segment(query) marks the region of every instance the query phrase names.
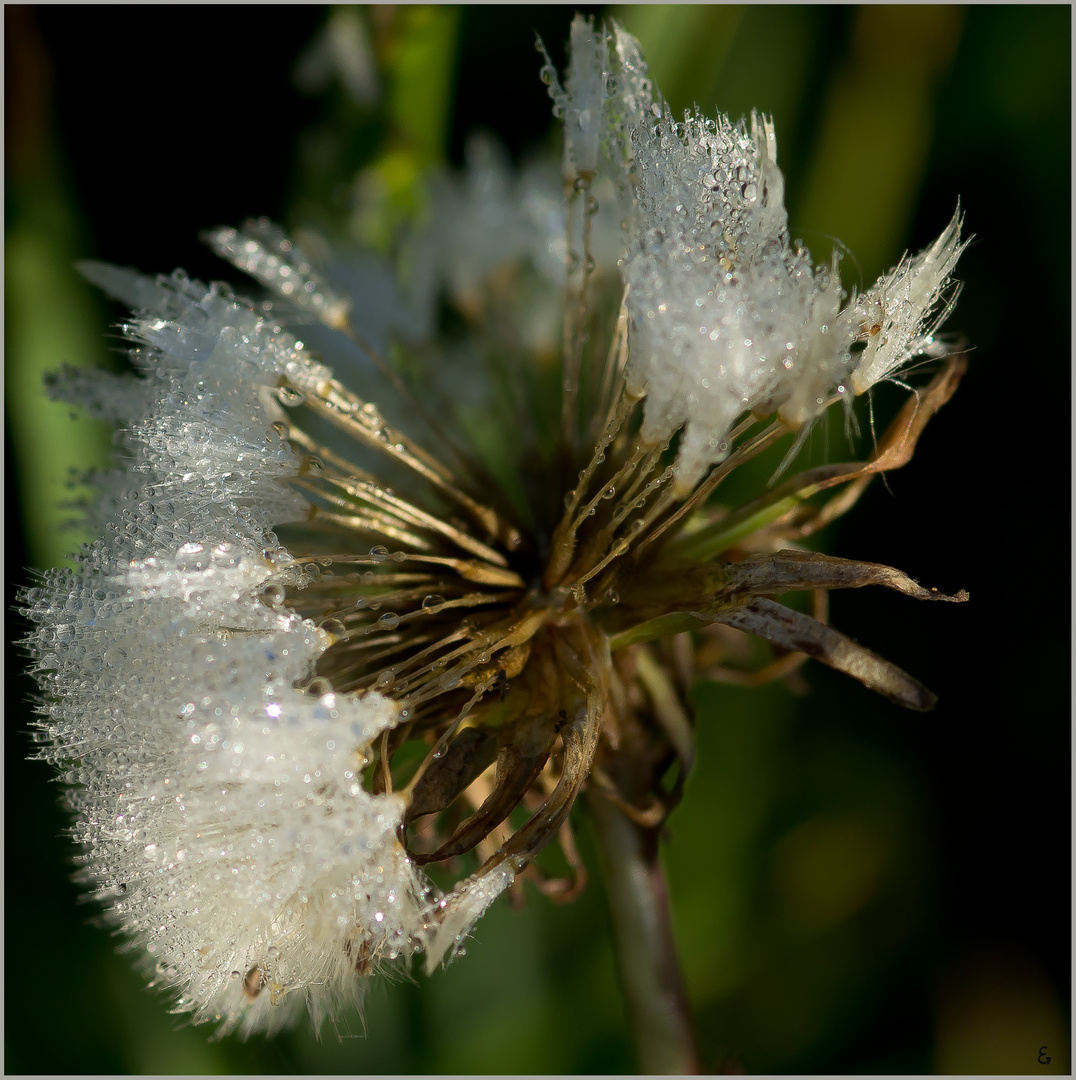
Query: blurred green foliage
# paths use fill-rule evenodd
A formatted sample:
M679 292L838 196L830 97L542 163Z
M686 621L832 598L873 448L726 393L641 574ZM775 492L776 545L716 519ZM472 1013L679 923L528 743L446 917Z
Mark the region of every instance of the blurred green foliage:
M668 829L667 862L678 939L705 1063L711 1068L771 1072L1068 1071L1066 899L1038 909L1042 926L1031 928L1018 900L1020 867L1054 853L1055 893L1069 882L1065 825L979 809L1007 782L1053 747L1055 806L1067 815L1064 723L1000 727L998 758L957 760L955 750L984 737L974 701L1031 702L1029 716L1064 716L1064 680L1050 674L1063 654L1041 622L1025 648L1040 661L1034 688L1013 682L974 698L972 652L954 643L971 632L959 612L922 608L894 615L903 600L869 598L834 621L922 677L952 705L935 720L912 719L826 671L806 669L811 696L797 698L781 683L752 690L706 683L697 687L699 761ZM993 521L988 492L1012 492L1033 459L1009 456L980 482L981 458L1011 448L1011 420L979 445L984 423L1008 416L992 372L1017 360L1063 390L1068 377L1070 8L1064 7L637 7L614 12L641 41L655 80L673 105L741 114L755 107L774 114L793 230L823 259L832 235L848 245L847 285L864 283L938 234L962 195L970 231L983 237L961 263L967 290L954 322L980 349L982 369L933 424L916 464L892 480L897 503L873 491L862 521L826 539L833 553L891 562L987 600L996 581L971 552ZM317 1040L304 1026L274 1040L216 1041L172 1017L75 901L54 793L39 765L24 765L23 707L9 710L8 785L6 1072L141 1073L630 1072L633 1065L586 816L578 814L582 854L593 876L581 900L559 908L532 892L521 912L500 904L480 923L464 957L440 974L373 985L364 1020L352 1016ZM276 145L272 167L293 179L276 216L341 226L351 219L355 183L379 182L401 216L420 169L452 156L470 126L506 130L510 148L556 139L533 116L548 115L531 33L539 25L554 55L563 56L569 9L417 8L358 10L376 60L380 102L361 105L330 83L292 149ZM104 461L104 434L43 400L40 375L63 362L99 363L105 316L67 268L78 257L119 258L105 234L87 251L93 207L80 204L46 83L64 51L64 31L53 26L42 42L30 15L7 9L8 44L23 60L9 70L6 375L9 487L20 493L26 565L52 566L74 545L56 529L66 470ZM239 64L244 26L193 7L169 16L205 33L205 54L222 38ZM242 62L286 66L304 48L278 10L258 9L281 48ZM149 188L166 161L152 130L129 134ZM273 127L253 91L227 123ZM1009 876L1016 882L1006 917L988 889ZM1065 415L1045 402L1038 444ZM1021 542L1016 525L999 525L994 545ZM203 194L201 204L211 226L226 212ZM773 460L735 483L764 484ZM179 256L163 251L148 271L169 270ZM142 58L131 60L131 93L140 93ZM905 628L937 626L913 642ZM835 424L823 443L844 448ZM1039 1046L1051 1046L1051 1065L1036 1060ZM230 112L219 100L206 124ZM956 734L931 736L933 722ZM981 784L962 774L987 769Z

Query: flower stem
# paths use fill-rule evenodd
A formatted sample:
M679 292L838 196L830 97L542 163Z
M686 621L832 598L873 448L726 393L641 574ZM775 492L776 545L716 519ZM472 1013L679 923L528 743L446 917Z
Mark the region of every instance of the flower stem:
M658 831L635 824L615 805L592 787L586 794L601 855L621 982L627 1002L628 1016L633 1035L638 1069L645 1074L692 1074L701 1071L690 1015L690 1010L676 954L671 924L667 886L658 855Z

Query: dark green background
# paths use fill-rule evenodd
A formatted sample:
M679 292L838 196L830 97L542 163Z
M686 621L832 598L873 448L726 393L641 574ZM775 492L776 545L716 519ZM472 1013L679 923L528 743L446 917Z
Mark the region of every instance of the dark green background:
M623 13L673 105L774 112L793 232L824 254L827 234L839 236L859 258L864 282L938 235L959 197L974 241L958 267L966 288L949 326L973 342L972 367L957 395L929 427L912 464L875 488L826 541L832 553L894 564L942 591L969 590L969 605L924 605L880 591L833 596L831 622L932 686L941 699L934 714L909 715L819 666L804 669L810 693L699 686L699 766L669 827L668 862L677 932L707 1067L789 1072L1067 1072L1070 955L1069 636L1070 554L1070 8L636 8ZM319 7L9 7L5 8L7 180L6 385L9 592L72 545L50 508L65 463L89 464L100 452L92 425L67 425L65 408L36 405L41 367L98 362L121 344L107 325L120 318L66 269L75 258L96 257L156 273L180 265L198 277L230 276L196 240L199 229L262 213L294 224L296 207L342 206L340 185L393 139L416 160L461 159L464 137L477 126L500 133L515 155L550 139L549 101L537 76L536 29L560 62L572 8L485 8L397 13L382 57L394 120L350 109L339 94L301 98L290 86L291 63L327 16ZM592 883L579 902L560 908L533 894L522 913L499 904L480 924L466 956L443 973L373 988L363 1037L316 1041L304 1027L275 1040L218 1041L169 1017L79 903L46 767L27 761L28 681L9 652L7 690L5 1072L625 1072L633 1066L586 818L579 828ZM877 408L891 411L900 394L883 387Z

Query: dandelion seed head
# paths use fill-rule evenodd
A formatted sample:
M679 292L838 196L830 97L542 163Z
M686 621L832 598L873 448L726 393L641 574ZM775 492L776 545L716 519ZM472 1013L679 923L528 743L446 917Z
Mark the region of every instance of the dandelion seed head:
M402 242L412 274L406 286L379 256L336 261L316 236L302 244L262 218L206 234L213 249L272 293L261 305L178 272L157 279L93 262L82 273L134 311L125 328L134 375L65 371L49 391L119 425L119 463L102 479L92 524L99 539L23 595L42 702L40 756L62 772L85 857L83 879L177 1010L227 1031L274 1031L305 1011L318 1023L359 999L365 977L425 954L427 972L457 953L477 919L526 872L554 895L577 887L544 879L533 859L554 838L573 862L569 812L597 760L613 763L632 724L689 762L691 734L654 720L671 699L653 691L661 665L613 653L706 621L740 627L788 650L809 652L912 708L929 707L925 687L829 628L767 598L782 592L877 582L921 598L928 594L895 570L766 550L723 565L719 517L680 531L705 501L725 461L747 460L787 432L804 433L833 401L861 392L925 352L932 355L961 241L959 214L935 244L845 304L837 256L825 267L789 238L773 120L671 115L631 35L575 16L564 84L547 60L542 72L566 134L561 169L533 163L517 174L491 139L470 141L465 174L427 177L433 214ZM436 358L417 395L379 350L401 341ZM337 349L383 387L375 402L341 381L325 358ZM462 343L438 345L436 301L443 291L469 330ZM444 894L422 867L466 867ZM525 356L512 381L478 357ZM555 380L560 414L536 419ZM640 670L651 680L645 695L628 691ZM501 415L492 405L498 384L510 388ZM501 444L475 413L505 428Z

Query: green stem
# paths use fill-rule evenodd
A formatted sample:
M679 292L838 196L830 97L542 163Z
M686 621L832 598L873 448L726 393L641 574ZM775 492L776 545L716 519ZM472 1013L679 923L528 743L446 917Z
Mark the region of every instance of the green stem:
M667 885L658 856L658 831L636 825L615 805L592 788L587 796L601 855L618 964L634 1041L638 1068L643 1074L694 1074L701 1070L690 1017L690 1010L677 958L671 925Z
M698 618L687 612L674 612L654 618L613 635L609 639L610 650L614 652L632 645L641 644L683 632L698 629L707 624L705 620Z

